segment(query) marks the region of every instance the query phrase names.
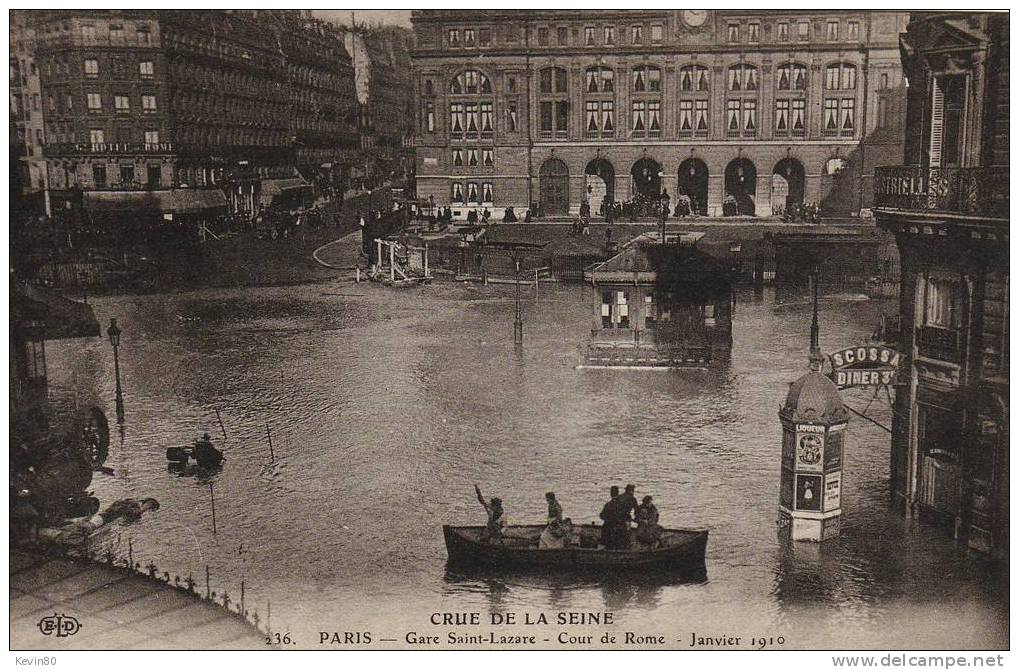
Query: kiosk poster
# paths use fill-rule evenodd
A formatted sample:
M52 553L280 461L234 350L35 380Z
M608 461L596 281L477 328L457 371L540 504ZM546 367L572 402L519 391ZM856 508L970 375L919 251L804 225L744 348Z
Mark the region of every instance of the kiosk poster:
M374 665L392 651L401 663L501 665L462 651L509 652L509 664L543 663L546 651L625 651L642 655L553 656L556 665L733 666L726 652L780 651L760 662L795 668L802 651L833 653L812 663L907 670L928 665L979 668L1010 643L1009 244L1009 11L817 5L686 8L685 3L530 5L478 3L290 7L284 3L16 3L9 9L8 347L9 667L148 669L166 651L192 651L187 666L281 665L278 654L235 656L232 651L369 652L355 657L316 653L284 658L282 665ZM681 660L643 652L712 652Z

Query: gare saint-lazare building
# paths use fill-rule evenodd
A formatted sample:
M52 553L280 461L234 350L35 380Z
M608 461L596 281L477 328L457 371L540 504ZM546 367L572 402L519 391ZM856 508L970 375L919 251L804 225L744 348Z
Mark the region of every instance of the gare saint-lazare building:
M538 207L543 216L576 215L585 195L596 217L605 199L620 202L667 193L687 196L695 212L714 216L723 215L723 201L738 202L740 213L768 216L797 203L816 203L827 214L852 215L871 206L874 166L901 162L905 89L897 37L908 21L907 13L867 11L726 11L704 10L560 11L421 10L412 13L416 42L413 58L417 107L417 184L419 196L451 207L460 217L473 208Z

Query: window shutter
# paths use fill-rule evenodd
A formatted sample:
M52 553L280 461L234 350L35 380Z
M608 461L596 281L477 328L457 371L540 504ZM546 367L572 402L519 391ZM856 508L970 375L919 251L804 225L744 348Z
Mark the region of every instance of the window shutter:
M931 129L930 136L929 167L941 167L941 160L943 140L944 114L944 93L936 76L932 81Z

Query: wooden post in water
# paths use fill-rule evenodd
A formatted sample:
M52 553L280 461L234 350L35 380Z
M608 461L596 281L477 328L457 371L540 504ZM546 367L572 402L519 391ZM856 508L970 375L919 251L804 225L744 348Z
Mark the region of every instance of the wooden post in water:
M227 438L227 434L225 430L225 427L222 420L220 410L216 407L216 413L219 424L225 441Z
M275 460L272 441L270 429L268 423L266 423L266 431L270 450L271 462L274 464Z
M240 609L240 613L246 620L247 618L245 607L245 583L243 579L241 582Z
M214 487L213 483L209 483L211 503L212 515L213 530L214 536L217 532L216 514L215 507Z
M130 570L134 571L135 565L133 559L133 547L132 538L129 537L128 542L128 554L129 566Z
M210 580L210 571L208 563L205 567L206 585L206 598L207 600L211 599Z

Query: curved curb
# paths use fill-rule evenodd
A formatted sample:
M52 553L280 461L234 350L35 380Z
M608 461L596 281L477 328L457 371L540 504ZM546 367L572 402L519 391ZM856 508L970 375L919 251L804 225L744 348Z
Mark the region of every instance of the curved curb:
M356 230L340 238L326 243L322 245L313 251L312 256L316 263L326 268L341 271L354 269L355 266L343 267L333 265L323 260L319 257L319 253L331 246L344 241L354 235L360 234L361 230Z

